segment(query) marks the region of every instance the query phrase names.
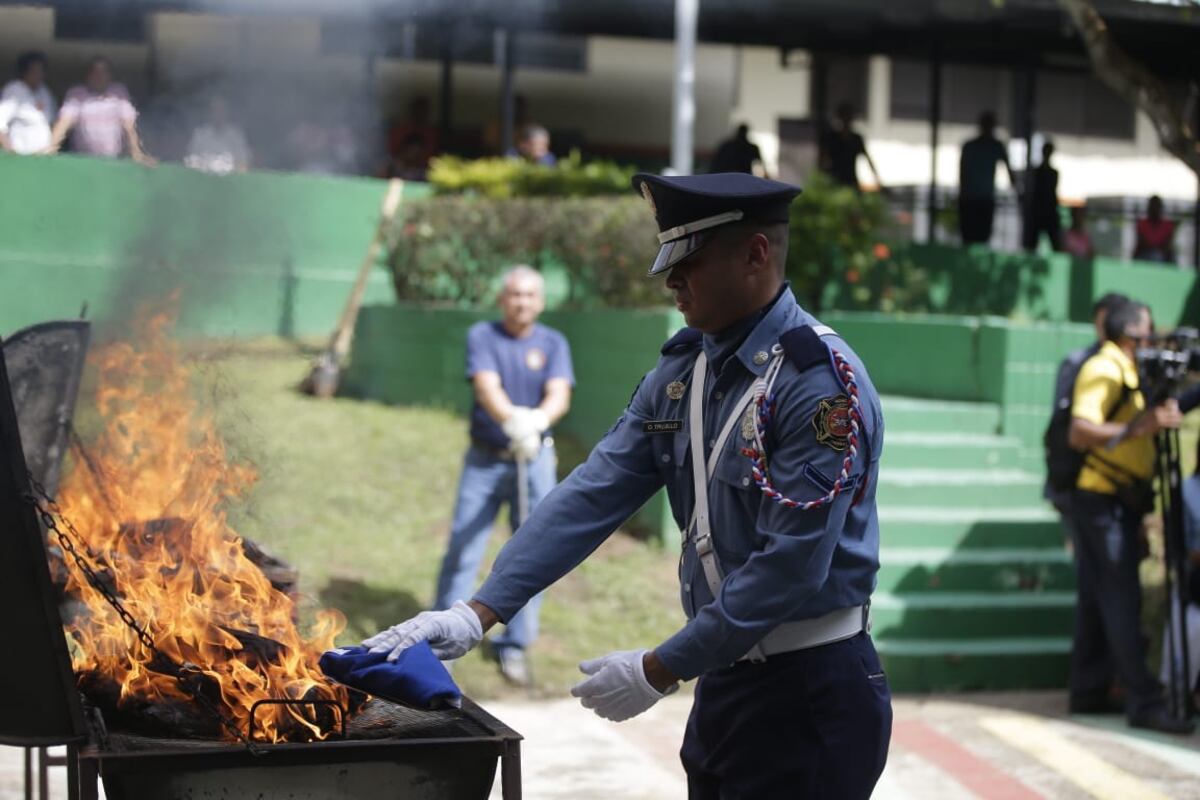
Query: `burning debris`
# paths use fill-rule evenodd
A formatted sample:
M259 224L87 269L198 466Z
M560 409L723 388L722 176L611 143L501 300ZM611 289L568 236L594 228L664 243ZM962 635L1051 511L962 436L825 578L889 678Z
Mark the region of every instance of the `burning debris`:
M96 438L80 443L88 458L77 458L60 491L61 516L72 523L100 580L91 583L77 562L65 558L70 615L66 624L79 685L97 705L150 726L186 734L233 737L232 729L257 732L257 738L269 742L323 740L334 730L337 713L328 703L352 707L346 688L329 682L317 665L320 654L332 646L345 621L337 611L321 611L307 636L298 631L294 598L275 587L225 516L228 506L242 498L257 479L252 467L232 461L211 417L197 403L178 345L169 337L173 313L160 311L141 318L135 338L96 350L90 360L97 369L96 405L103 424ZM132 629L104 596L107 588L147 634L145 639ZM265 705L252 712L256 703L282 700L322 702L326 705ZM222 730L213 707L230 723Z

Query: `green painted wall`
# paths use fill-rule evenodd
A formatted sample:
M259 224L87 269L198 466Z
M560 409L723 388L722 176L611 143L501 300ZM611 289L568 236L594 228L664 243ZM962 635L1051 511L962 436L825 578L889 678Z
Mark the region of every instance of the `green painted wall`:
M1092 266L1091 300L1095 300L1110 291L1122 292L1149 305L1159 326L1169 328L1179 324L1194 326L1200 323L1200 287L1197 283L1195 271L1190 269L1181 270L1173 266L1102 258L1096 258ZM1077 317L1077 321L1085 321L1090 318L1090 307L1083 316Z
M1042 255L1019 253L1002 253L979 247L966 248L941 245L913 244L899 255L911 258L929 274L934 313L995 315L1034 319L1064 320L1069 318L1072 263L1070 258L1061 254Z
M1106 292L1119 291L1150 304L1161 327L1200 323L1200 291L1195 272L1152 263L1098 258L1093 260L1075 259L1060 253L1036 254L995 252L981 247L913 244L898 249L894 258L913 261L927 275L932 314L997 316L1021 320L1090 322L1092 303ZM849 299L853 286L831 285L825 294L827 308L852 307Z
M128 162L75 157L33 158L0 155L0 333L50 318L76 316L85 302L92 318L104 321L127 317L143 300L182 290L181 332L210 336L307 335L326 333L333 327L373 232L385 186L383 181L272 173L214 176L168 165L148 170ZM368 286L367 299L380 303L392 297L391 278L380 268Z
M1030 447L1037 447L1049 413L1057 367L1065 354L1092 341L1095 333L1090 325L1052 322L1021 323L993 317L913 317L831 312L822 319L837 330L864 360L880 393L942 399L996 403L1001 406L1000 433L1017 437Z

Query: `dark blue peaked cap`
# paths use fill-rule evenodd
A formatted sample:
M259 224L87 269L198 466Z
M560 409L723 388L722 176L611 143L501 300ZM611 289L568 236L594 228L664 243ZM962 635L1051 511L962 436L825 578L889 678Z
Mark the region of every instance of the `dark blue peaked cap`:
M659 228L660 252L649 272L651 276L666 271L706 242L711 231L717 227L735 222L783 223L788 221L788 209L791 202L801 191L800 187L743 173L721 173L687 176L662 176L639 172L633 178L633 187L640 191L650 204Z

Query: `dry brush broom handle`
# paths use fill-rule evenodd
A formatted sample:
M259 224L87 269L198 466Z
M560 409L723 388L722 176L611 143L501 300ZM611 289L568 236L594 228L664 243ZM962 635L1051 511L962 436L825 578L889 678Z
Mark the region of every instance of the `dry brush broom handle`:
M375 232L360 267L357 277L338 324L331 338L329 350L339 362L347 355L354 326L371 272L375 265L379 249L388 225L396 215L402 197L404 181L393 178L389 183L388 190L384 198Z

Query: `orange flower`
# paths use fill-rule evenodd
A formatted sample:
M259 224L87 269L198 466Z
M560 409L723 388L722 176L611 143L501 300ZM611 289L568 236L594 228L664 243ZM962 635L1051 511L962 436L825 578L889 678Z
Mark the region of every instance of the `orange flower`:
M855 269L850 269L846 271L845 276L846 281L851 284L856 284L859 280L860 277L859 272Z
M873 249L873 253L876 259L883 260L890 257L890 250L885 243L879 242L874 245Z

